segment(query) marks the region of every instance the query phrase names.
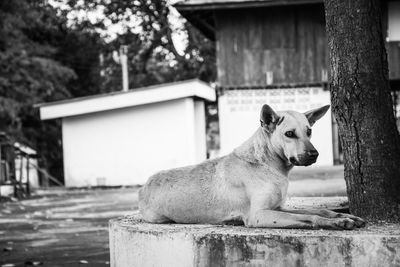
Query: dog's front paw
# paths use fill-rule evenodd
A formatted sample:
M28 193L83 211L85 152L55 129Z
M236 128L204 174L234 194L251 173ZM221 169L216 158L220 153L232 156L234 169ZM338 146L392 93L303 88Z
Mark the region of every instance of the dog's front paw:
M351 230L356 228L356 224L355 221L349 218L332 218L330 219L326 219L320 220L317 222L317 226L320 228L326 229L337 230Z
M335 219L334 226L340 229L347 230L351 230L355 228L356 228L356 223L352 219L346 218L337 218L339 219Z
M319 228L335 230L351 230L355 228L356 228L355 220L354 222L352 219L346 218L334 218L330 219L320 220L321 221L317 222L317 227Z
M361 228L366 226L366 222L365 220L361 218L350 214L342 213L338 213L339 216L337 217L342 218L347 218L353 220L355 223L356 227Z

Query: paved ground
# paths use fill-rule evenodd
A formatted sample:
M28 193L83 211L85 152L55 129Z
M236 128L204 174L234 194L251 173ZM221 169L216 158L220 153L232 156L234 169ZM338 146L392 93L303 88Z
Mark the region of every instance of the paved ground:
M342 164L337 166L329 167L298 167L293 170L290 174L290 180L288 193L290 196L346 196L346 187L344 179L344 169Z
M42 197L37 199L4 203L0 204L0 266L27 266L41 263L45 266L77 266L83 264L87 266L109 266L108 235L108 219L131 213L137 209L137 189L109 189L107 190L89 190L72 191L60 190L48 192L38 192Z
M56 190L38 191L35 199L13 202L0 203L0 266L29 266L41 264L45 266L109 266L108 237L108 220L117 217L131 213L137 210L137 188L122 188L124 189L90 190ZM343 167L334 167L332 168L312 168L294 171L289 189L289 194L299 196L344 195Z

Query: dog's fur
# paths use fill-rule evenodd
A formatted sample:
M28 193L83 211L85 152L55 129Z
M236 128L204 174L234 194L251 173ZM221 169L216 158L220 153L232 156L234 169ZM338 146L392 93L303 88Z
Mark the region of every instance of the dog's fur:
M287 210L283 209L288 187L288 174L294 165L309 166L317 160L318 153L310 142L311 126L326 113L330 106L325 106L305 113L301 113L293 111L275 112L268 105L264 105L260 115L261 126L252 137L228 155L223 157L206 161L198 165L184 167L160 172L150 177L147 183L139 192L139 207L144 220L154 223L202 223L213 224L242 223L249 227L304 228L350 229L361 227L366 224L362 219L352 215L339 213L327 210Z

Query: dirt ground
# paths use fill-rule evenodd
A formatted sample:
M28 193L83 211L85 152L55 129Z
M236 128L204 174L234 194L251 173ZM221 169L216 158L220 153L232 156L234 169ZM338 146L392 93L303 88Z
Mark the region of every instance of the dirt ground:
M114 218L135 212L137 208L137 188L122 188L116 189L68 190L64 189L40 190L36 192L33 199L0 203L0 266L4 267L41 265L54 267L61 266L109 266L108 220ZM289 194L299 196L316 196L333 195L344 196L343 166L327 168L312 168L294 171L291 178L292 182L289 188Z

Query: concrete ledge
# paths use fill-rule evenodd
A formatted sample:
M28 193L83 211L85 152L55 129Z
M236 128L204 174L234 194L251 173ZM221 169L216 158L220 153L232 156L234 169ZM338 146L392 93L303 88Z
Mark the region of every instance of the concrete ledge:
M396 224L368 225L365 229L350 231L302 230L265 229L260 228L252 229L239 226L221 226L205 225L153 224L144 223L137 214L110 221L110 248L111 266L116 267L141 266L260 266L381 266L400 266L400 225Z

